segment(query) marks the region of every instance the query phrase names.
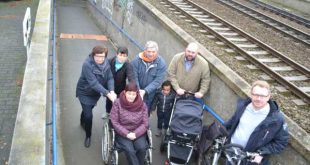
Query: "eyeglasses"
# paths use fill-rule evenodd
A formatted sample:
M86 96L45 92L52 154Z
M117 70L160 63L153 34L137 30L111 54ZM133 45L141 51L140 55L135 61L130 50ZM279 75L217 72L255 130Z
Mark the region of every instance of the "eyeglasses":
M102 56L96 55L93 57L100 58L104 59L105 57L106 56Z
M265 98L269 96L269 94L267 95L265 95L252 93L250 94L254 97L258 97Z

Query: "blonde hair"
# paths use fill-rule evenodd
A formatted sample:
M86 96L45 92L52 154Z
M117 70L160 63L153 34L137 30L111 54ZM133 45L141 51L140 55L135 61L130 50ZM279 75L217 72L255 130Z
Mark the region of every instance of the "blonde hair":
M261 87L262 88L266 88L267 89L269 94L270 94L270 86L268 82L262 80L258 80L254 82L253 81L251 88L251 93L253 89L253 88L257 86Z

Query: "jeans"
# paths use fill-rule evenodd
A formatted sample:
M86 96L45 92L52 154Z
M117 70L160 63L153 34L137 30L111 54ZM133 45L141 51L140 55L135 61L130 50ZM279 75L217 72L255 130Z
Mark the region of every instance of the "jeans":
M131 140L125 137L119 136L121 135L116 135L116 141L115 139L116 145L116 147L125 152L128 162L129 165L144 165L144 161L146 154L146 152L148 145L146 137L146 135L144 135L134 140Z
M92 110L94 107L94 105L88 105L81 103L82 109L82 111L80 119L81 124L85 126L84 127L86 132L86 137L90 137L91 136L92 124L93 115Z

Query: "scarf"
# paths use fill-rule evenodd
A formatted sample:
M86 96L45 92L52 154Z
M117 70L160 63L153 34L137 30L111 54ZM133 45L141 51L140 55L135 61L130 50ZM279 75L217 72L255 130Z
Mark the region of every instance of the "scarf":
M115 63L115 70L118 71L121 67L122 69L122 67L124 63L120 63L116 58Z
M121 92L119 99L120 99L120 103L122 107L123 108L129 111L137 111L141 109L143 105L144 102L143 101L138 91L137 94L137 95L134 101L135 102L128 102L126 98L125 93L126 91L125 90Z
M144 61L149 63L154 61L158 56L157 54L153 57L151 58L147 56L146 56L144 52L140 52L142 53L139 53L139 57Z

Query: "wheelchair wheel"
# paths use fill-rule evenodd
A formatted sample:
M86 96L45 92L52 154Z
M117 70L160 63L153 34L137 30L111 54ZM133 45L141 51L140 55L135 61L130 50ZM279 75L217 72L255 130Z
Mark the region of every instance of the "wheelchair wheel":
M147 131L149 145L149 149L148 147L145 159L145 164L147 165L151 165L152 163L152 151L153 147L152 140L152 133L150 129L148 130Z
M110 137L109 126L107 122L103 124L105 125L103 127L102 142L102 159L104 163L104 164L108 164L109 162L109 156L110 150L109 152L110 146Z
M144 160L145 163L143 164L147 165L151 165L152 163L152 150L150 147L147 151L145 158L145 162Z
M114 150L111 155L111 156L109 160L109 164L112 165L118 165L118 151L116 150Z

